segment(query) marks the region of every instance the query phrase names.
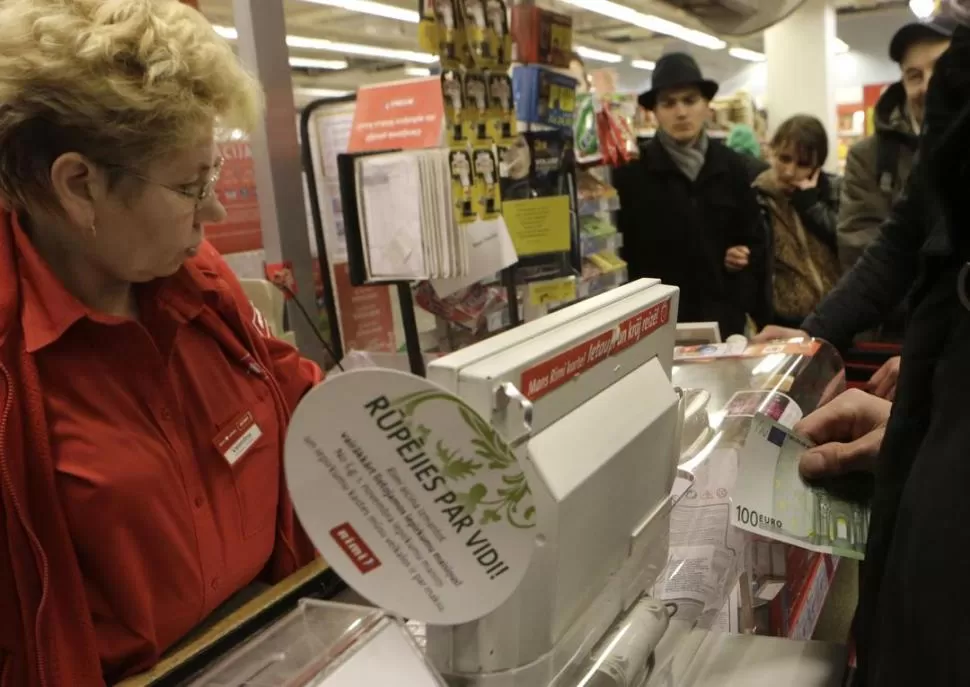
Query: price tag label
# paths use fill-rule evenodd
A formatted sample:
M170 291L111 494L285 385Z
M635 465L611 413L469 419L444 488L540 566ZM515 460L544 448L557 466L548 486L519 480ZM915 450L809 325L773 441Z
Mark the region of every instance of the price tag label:
M577 287L575 278L570 277L560 279L529 283L529 290L530 302L534 305L539 306L548 304L574 301L577 297Z

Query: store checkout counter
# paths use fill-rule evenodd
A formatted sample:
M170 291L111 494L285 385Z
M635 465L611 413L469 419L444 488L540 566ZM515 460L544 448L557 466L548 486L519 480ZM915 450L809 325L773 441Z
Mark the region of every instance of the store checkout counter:
M793 417L810 411L840 385L841 364L822 343L756 348L727 344L680 349L674 361L678 291L652 280L639 280L435 361L428 368L428 380L438 386L432 395L456 398L466 422L493 428L520 474L505 483L517 487L495 534L518 518L528 530L526 563L505 592L470 583L462 593L439 583L437 607L451 623L419 622L427 604L405 591L395 600L381 577L394 555L367 529L373 517L322 530L338 497L322 499L309 462L327 463L330 478L341 469L339 461L327 461L323 437L288 438L286 462L291 493L306 529L336 570L367 597L380 596L393 613L323 601L337 590L333 572L320 562L272 589L146 675L129 680L125 685L341 686L350 685L525 687L680 687L788 685L795 687L836 687L843 682L847 655L841 646L712 630L713 620L746 567L745 547L724 541L733 558L714 581L705 580L706 597L694 604L672 600L674 538L693 535L677 509L697 496L695 479L710 479L704 469L724 474L725 455L735 455L755 410ZM310 395L294 416L294 425L307 426L307 415L318 411L329 384L351 390L375 381L366 369L336 376ZM476 611L446 608L463 593ZM746 631L756 630L749 612Z

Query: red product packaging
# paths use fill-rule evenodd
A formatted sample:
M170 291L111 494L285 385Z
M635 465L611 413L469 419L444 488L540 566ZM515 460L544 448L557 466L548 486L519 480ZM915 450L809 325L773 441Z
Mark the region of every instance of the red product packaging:
M530 64L540 64L568 68L570 63L572 49L572 17L559 14L534 6L515 6L512 10L512 34L514 49L514 61Z

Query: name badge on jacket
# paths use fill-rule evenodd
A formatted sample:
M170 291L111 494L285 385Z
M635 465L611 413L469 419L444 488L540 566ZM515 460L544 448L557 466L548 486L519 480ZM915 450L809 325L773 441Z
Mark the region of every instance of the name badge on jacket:
M230 465L234 464L248 453L262 435L262 431L258 425L252 412L247 411L242 414L217 436L214 441L216 447Z

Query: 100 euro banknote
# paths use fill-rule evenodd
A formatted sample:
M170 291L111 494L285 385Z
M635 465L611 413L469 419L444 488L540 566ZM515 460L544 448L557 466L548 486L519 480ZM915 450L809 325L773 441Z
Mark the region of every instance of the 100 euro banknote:
M762 414L756 416L753 420L740 456L737 479L732 496L731 521L736 527L773 539L815 551L863 560L869 524L869 510L867 506L840 498L825 490L810 486L803 481L798 468L800 455L812 445Z

